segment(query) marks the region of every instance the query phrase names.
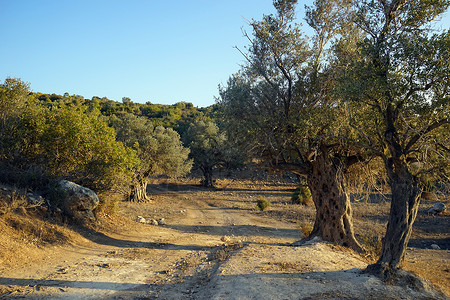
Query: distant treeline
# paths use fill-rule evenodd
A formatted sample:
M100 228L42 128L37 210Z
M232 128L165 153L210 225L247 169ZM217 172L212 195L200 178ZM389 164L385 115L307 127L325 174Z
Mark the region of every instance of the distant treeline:
M66 92L64 95L52 94L45 94L37 92L29 94L39 100L40 104L49 108L53 107L57 107L63 104L68 104L83 105L92 108L99 109L103 116L109 116L113 115L122 116L129 113L138 116L142 116L148 118L156 126L162 126L172 128L178 132L185 130L187 125L195 121L207 119L212 119L216 120L220 112L220 107L217 103L207 107L197 107L189 102L179 102L172 105L154 104L150 102L143 103L136 103L127 97L123 97L121 102L102 97L95 96L90 99L86 99L80 95L70 95Z

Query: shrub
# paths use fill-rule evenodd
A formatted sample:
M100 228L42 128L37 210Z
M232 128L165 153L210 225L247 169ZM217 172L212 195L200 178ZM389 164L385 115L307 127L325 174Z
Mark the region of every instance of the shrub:
M380 256L382 248L382 239L378 236L370 234L364 234L360 236L361 242L362 245L366 252L368 258L374 261L376 261L379 256Z
M296 189L291 198L293 204L301 204L306 205L308 200L312 199L311 198L311 194L310 189L306 186L301 186L297 188Z
M260 197L257 201L257 208L261 211L263 211L271 205L271 204L266 198L262 197Z
M304 238L307 238L311 233L313 229L313 227L312 223L308 222L300 222L299 225L298 229L301 234L302 234Z

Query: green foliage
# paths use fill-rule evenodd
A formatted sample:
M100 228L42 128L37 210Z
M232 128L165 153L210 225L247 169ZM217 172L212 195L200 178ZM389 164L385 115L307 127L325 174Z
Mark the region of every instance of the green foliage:
M215 122L211 120L205 121L197 121L192 123L188 128L183 136L183 141L191 150L191 156L194 161L194 167L200 169L204 175L203 185L208 186L213 186L213 182L212 175L215 169L225 166L231 168L235 165L239 165L238 160L241 157L237 151L227 140L225 133L219 129Z
M123 142L126 146L135 150L139 159L139 163L134 167L133 171L137 177L145 178L151 175L155 175L162 174L172 176L180 176L184 175L190 171L192 163L188 158L189 150L183 146L179 136L173 129L160 126L154 127L152 123L146 118L136 116L131 114L127 114L121 118L114 116L110 117L110 125L117 131L117 140Z
M293 204L301 204L306 205L307 202L310 198L311 200L311 193L310 189L306 186L301 186L297 188L291 197L291 199Z
M59 178L65 178L96 190L106 190L129 181L130 176L129 171L137 161L135 152L115 140L115 132L100 116L98 111L88 112L85 107L63 106L58 109L46 112L40 140L40 151L36 154L43 160L51 176Z
M337 7L338 1L317 1L322 7L308 10L310 23L314 23L315 33L312 48L303 35L300 24L296 23L295 10L296 1L285 1L274 2L277 10L275 15L264 16L261 21L252 21L253 34L247 37L251 42L247 53L243 53L248 62L240 71L229 78L226 87L220 87L220 103L224 108L224 122L233 137L241 147L281 169L283 164L289 164L291 171L294 166L302 175L307 173L311 153L324 150L333 153L350 153L342 148L350 147L346 140L352 131L347 124L345 107L340 104L340 99L334 98L332 92L336 82L327 45L338 34L342 24L334 23L345 14L345 9ZM332 11L334 15L328 19L327 11ZM343 138L336 142L338 136Z
M29 92L29 84L23 82L19 79L15 78L7 78L3 84L0 84L0 161L11 159L18 151L17 146L17 138L15 134L20 128L20 122L19 118L23 111L29 98L28 96Z
M192 161L188 159L189 149L183 147L180 137L173 129L160 126L154 127L152 123L146 117L140 117L130 114L125 114L120 118L114 115L109 118L111 126L117 131L117 139L122 142L127 146L135 150L139 159L138 164L134 165L133 172L134 176L128 198L129 200L141 202L147 200L146 190L147 180L150 175L158 175L162 174L172 176L182 176L189 172L192 166Z
M19 80L7 80L0 88L0 97L3 103L15 103L16 108L4 109L1 119L2 129L9 129L0 131L0 162L2 166L2 173L10 183L34 187L41 185L52 178L62 178L76 182L97 191L101 191L128 184L131 178L130 170L137 161L135 152L115 140L115 131L104 122L98 110L88 110L87 106L76 104L40 105L43 97L28 92L28 85L23 83ZM49 97L49 101L59 101L61 97Z
M263 211L269 207L270 207L271 203L264 197L260 197L257 201L256 207L261 211Z

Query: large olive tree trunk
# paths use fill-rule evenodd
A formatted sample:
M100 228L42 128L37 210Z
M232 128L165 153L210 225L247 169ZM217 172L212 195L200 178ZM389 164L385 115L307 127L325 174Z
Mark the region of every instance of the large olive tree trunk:
M416 218L420 201L421 188L416 176L412 175L405 162L397 161L394 166L391 162L386 164L391 188L392 196L390 214L381 254L379 259L375 264L368 266L367 271L387 279L398 269L402 267L405 257L407 245L411 235L413 224Z
M213 176L213 168L209 166L206 166L201 168L202 171L204 176L204 180L202 181L202 185L206 187L214 187Z
M362 248L354 236L351 205L345 182L344 172L346 168L345 162L329 157L328 153L322 151L311 163L311 170L307 178L308 185L311 191L316 210L316 215L313 230L308 239L318 236L327 241L337 244L352 248L358 252L362 252Z
M143 178L136 178L134 179L132 184L130 193L128 197L128 201L137 202L145 202L149 200L149 199L146 192L148 183L147 178L147 177Z

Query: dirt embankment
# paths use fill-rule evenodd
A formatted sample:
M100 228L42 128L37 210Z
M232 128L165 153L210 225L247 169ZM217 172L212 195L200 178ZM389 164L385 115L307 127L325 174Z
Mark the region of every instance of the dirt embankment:
M300 239L301 233L313 219L314 208L290 204L290 195L295 187L291 184L263 182L241 182L221 181L222 190L212 191L196 187L189 182L156 184L149 186L153 201L145 204L122 203L118 217L102 216L102 225L96 230L80 230L73 232L55 226L70 242L42 245L32 244L32 238L22 237L29 248L28 252L15 240L19 261L12 256L2 255L3 260L0 269L0 298L46 299L51 298L84 299L316 299L424 299L446 298L428 287L420 292L406 286L387 286L372 276L361 274L368 261L349 251L318 241L314 241L299 247L292 247L291 243ZM430 276L434 283L448 289L449 273L448 227L433 231L426 224L437 220L446 226L449 216L445 215L433 219L423 215L426 221L419 219L406 265L411 269L418 268ZM358 236L377 235L383 230L387 205L383 203L354 203L355 220ZM136 223L136 216L147 218L164 218L168 225L158 226ZM268 211L260 212L255 209L257 197L266 197L272 204ZM1 228L21 231L3 215ZM441 244L441 250L427 249L430 242ZM2 231L1 235L13 233ZM441 277L433 279L437 273Z

